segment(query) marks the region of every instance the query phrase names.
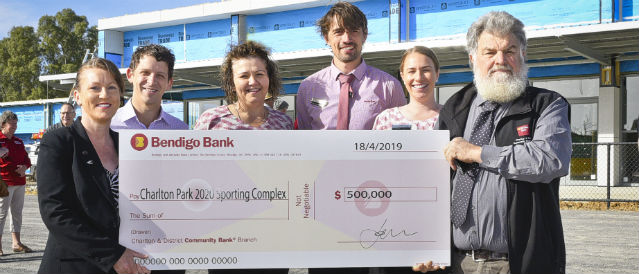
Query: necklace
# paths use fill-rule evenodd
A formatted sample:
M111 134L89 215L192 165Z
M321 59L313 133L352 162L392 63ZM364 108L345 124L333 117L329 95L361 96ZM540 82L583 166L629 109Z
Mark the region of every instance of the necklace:
M268 113L267 109L264 107L262 107L262 112L261 114L256 116L252 121L249 121L250 116L247 111L246 119L242 118L240 111L239 105L236 101L236 103L232 104L232 108L229 107L230 112L238 118L242 123L247 124L254 127L258 127L264 123L267 119Z

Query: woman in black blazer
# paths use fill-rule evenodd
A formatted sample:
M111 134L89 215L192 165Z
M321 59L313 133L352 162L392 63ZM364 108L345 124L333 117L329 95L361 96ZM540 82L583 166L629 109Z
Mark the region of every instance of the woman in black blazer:
M38 273L150 273L148 269L135 263L134 257L145 258L146 256L121 246L118 241L119 223L117 192L118 187L117 172L118 159L117 152L117 133L110 130L109 125L119 106L120 98L124 89L124 83L116 66L108 60L95 58L82 65L77 74L74 95L76 102L81 106L83 115L76 120L72 126L59 128L47 133L44 137L40 147L37 176L39 205L42 218L49 231L49 236Z

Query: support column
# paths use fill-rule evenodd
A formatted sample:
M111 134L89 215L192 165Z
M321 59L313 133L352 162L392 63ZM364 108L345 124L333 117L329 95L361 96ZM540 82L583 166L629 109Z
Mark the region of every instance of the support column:
M118 68L122 67L124 50L124 39L123 34L125 33L119 31L103 30L98 33L98 57L107 59L113 62Z
M400 0L389 0L390 4L389 9L390 9L389 24L389 43L393 44L401 42L401 4Z
M621 90L618 85L617 68L614 66L606 66L602 67L601 82L599 90L598 117L598 142L603 143L616 143L621 142L622 118L622 105ZM597 151L597 186L606 186L609 178L611 186L616 186L621 184L620 176L621 170L620 171L621 152L620 147L612 145L609 153L606 145L599 145ZM608 162L610 165L610 172L608 177ZM613 58L611 64L618 64Z
M231 45L237 45L242 43L246 41L247 40L246 17L245 15L232 15L231 18Z

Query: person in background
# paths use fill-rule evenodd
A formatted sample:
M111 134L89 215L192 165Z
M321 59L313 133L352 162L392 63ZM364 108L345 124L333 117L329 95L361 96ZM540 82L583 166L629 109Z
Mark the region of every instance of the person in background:
M227 105L221 106L205 111L198 119L193 129L200 130L225 129L230 130L250 130L254 129L263 130L287 130L293 128L293 123L290 117L263 104L268 93L274 97L278 97L281 86L277 64L270 59L268 50L262 45L249 40L248 42L235 46L231 50L226 56L221 68L222 87L226 94Z
M528 86L526 59L527 42L523 22L505 12L491 12L482 16L472 24L467 33L467 45L474 81L449 98L440 112L438 129L449 130L451 140L444 149L444 155L453 170L451 204L452 240L451 273L565 273L566 256L562 223L559 207L559 179L568 174L572 145L569 118L570 107L566 99L554 91ZM424 272L439 268L430 262L414 265L414 270Z
M337 2L317 23L319 30L326 43L331 47L333 54L332 62L330 66L319 71L308 77L300 83L296 104L298 129L341 129L368 130L372 129L375 117L385 109L405 105L406 99L399 81L392 76L376 68L367 65L362 56L362 48L368 33L366 17L359 8L348 2Z
M69 127L61 128L44 135L40 148L38 160L38 198L41 217L49 231L49 235L38 273L151 273L148 269L136 263L133 258L146 258L147 256L129 249L119 244L118 178L118 134L110 129L111 120L117 111L124 88L124 82L117 67L110 61L100 58L94 58L83 64L77 72L74 97L84 113Z
M427 130L433 129L439 117L439 110L443 107L435 101L434 91L435 85L439 76L439 62L435 54L431 49L421 46L416 46L405 51L400 62L400 76L409 95L409 103L405 106L390 108L385 110L377 116L373 128L375 130L390 130L394 127L404 127L412 129Z
M177 118L169 114L162 110L162 97L164 93L172 88L175 57L169 49L161 45L151 44L146 46L138 47L133 54L130 65L126 73L128 81L132 84L133 89L132 98L120 109L112 119L111 128L116 131L120 129L188 129L188 125Z
M22 213L23 209L26 183L26 171L31 165L31 163L22 140L14 135L17 129L18 118L16 114L9 110L5 110L0 117L1 130L0 135L0 147L4 148L8 150L0 159L0 175L8 187L9 195L5 197L0 197L0 256L4 254L2 250L1 241L5 222L10 208L11 218L10 223L12 238L12 248L14 253L29 253L33 251L30 248L22 243L21 238Z
M281 113L286 113L288 109L289 105L286 101L282 100L277 100L274 105L274 108L278 111L283 112Z
M267 93L267 94L264 101L265 106L267 106L271 108L274 108L275 99L272 95L271 93Z
M75 118L76 114L75 109L72 104L68 103L63 103L60 109L60 122L59 122L48 127L45 131L45 133L61 127L67 127L71 126Z

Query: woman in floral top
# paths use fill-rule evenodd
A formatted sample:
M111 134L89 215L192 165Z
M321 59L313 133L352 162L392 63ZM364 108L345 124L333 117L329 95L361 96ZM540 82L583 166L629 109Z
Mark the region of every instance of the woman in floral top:
M226 93L226 99L229 104L210 109L201 114L194 127L195 130L288 130L293 129L293 120L285 114L264 105L267 93L276 98L279 94L281 84L276 63L269 58L269 54L264 46L256 42L248 41L248 42L235 46L231 50L226 56L221 68L222 87ZM252 274L287 274L289 269L209 269L208 274L233 274L237 273Z
M403 106L387 109L377 116L374 124L373 129L378 130L390 130L394 126L410 127L412 129L425 130L429 130L433 129L437 121L441 107L435 100L434 93L434 87L439 75L439 62L436 56L432 50L426 47L420 46L416 46L406 51L403 55L400 64L400 74L403 82L409 94L410 99L408 104Z
M210 130L214 129L233 130L282 130L293 129L293 123L291 118L281 112L276 111L264 105L265 98L267 93L276 98L281 87L277 64L270 59L267 49L257 42L249 41L233 47L227 55L221 68L222 87L225 92L228 105L221 106L205 111L196 122L194 129L199 130Z

